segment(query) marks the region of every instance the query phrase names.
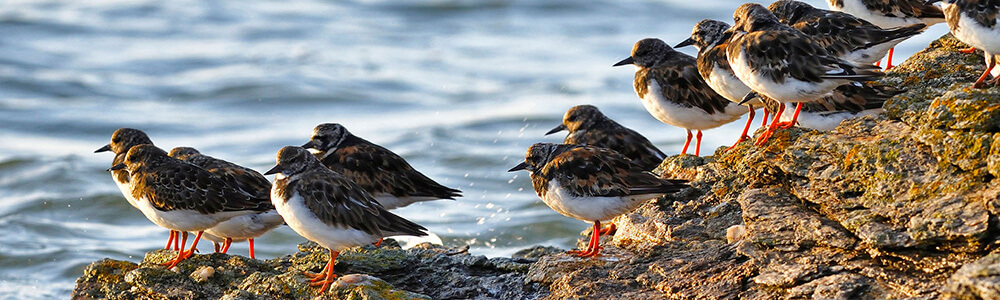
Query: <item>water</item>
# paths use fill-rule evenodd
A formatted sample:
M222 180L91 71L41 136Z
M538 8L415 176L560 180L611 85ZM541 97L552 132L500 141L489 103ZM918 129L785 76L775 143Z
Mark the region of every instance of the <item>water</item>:
M557 214L536 199L525 172L507 173L532 142L559 142L563 136L542 136L559 123L565 110L577 104L595 104L611 117L644 134L669 155L680 152L684 131L661 123L646 113L632 89L633 68L611 68L611 64L627 56L635 40L657 36L673 44L685 39L694 23L705 17L731 21L731 12L741 1L514 1L413 0L405 1L187 1L109 0L103 1L7 1L0 10L0 229L0 299L66 298L86 264L105 257L139 262L144 252L164 246L168 231L152 224L125 202L106 171L113 155L91 153L108 142L112 132L121 126L143 129L160 147L194 146L204 153L262 170L271 167L279 147L304 144L316 123L341 122L356 134L396 151L426 174L444 184L464 190L463 199L416 204L396 212L427 227L450 246L470 245L473 253L498 256L537 244L571 248L586 224ZM280 228L258 240L258 257L269 258L294 252L303 239L287 228ZM735 141L741 121L706 132L703 154ZM896 49L904 58L947 30L940 25ZM236 244L231 251L245 256L246 244Z

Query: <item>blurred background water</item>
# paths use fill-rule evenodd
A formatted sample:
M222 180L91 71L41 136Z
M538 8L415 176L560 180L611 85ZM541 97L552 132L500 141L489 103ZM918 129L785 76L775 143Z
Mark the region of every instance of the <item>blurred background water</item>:
M304 144L316 123L344 123L353 133L400 153L417 169L444 184L465 191L463 199L416 204L395 212L429 228L448 246L470 245L473 253L499 257L532 245L552 245L570 249L587 224L556 214L536 198L526 172L506 173L507 169L521 161L526 148L534 142L559 142L564 135L544 136L574 104L595 104L613 119L640 132L670 155L680 152L685 131L658 122L645 111L632 90L633 67L611 68L612 64L628 55L635 40L656 36L673 45L687 37L694 23L707 17L727 21L740 1L635 0L617 1L530 0L202 1L107 0L78 1L10 0L0 8L0 299L66 298L86 264L105 257L139 262L145 252L163 247L168 231L154 225L126 203L106 171L113 155L92 152L108 142L113 131L121 126L145 130L159 147L192 146L207 154L264 171L274 164L274 155L281 146ZM258 258L270 258L294 252L303 239L284 226L257 240ZM706 132L703 155L735 142L743 120ZM899 62L948 30L939 24L926 33L902 44L896 51ZM246 243L234 245L230 253L246 255ZM812 5L826 7L823 1L811 0Z

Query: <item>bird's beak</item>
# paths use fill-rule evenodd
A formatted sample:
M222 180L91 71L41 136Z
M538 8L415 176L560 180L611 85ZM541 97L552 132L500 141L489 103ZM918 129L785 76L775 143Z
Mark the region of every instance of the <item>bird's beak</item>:
M508 170L508 172L512 172L522 170L526 170L528 166L527 162L521 162L521 163Z
M681 42L674 46L674 48L679 48L688 46L692 45L696 43L696 41L691 38L689 38Z
M561 124L561 125L558 126L547 132L545 135L550 135L567 129L566 126Z
M307 142L301 146L302 148L309 149L316 149L316 147L313 141L311 140L308 142Z
M109 171L113 171L120 170L126 168L126 166L124 163L121 163L117 164L106 170Z
M276 165L269 170L264 173L263 175L270 175L278 173L280 173L283 171L281 165Z
M618 62L613 65L614 67L619 66L631 64L634 64L634 61L632 57L630 56Z
M742 105L754 99L755 98L759 97L758 93L756 91L752 91L748 93L747 93L739 104Z
M94 151L94 153L99 153L104 152L111 151L111 145L109 144L106 145Z

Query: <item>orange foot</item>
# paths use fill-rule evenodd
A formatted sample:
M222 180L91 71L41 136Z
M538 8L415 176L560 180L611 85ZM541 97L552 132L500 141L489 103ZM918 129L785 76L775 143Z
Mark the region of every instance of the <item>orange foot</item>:
M744 135L738 139L738 141L728 148L725 150L727 151L731 150L738 146L740 143L750 139L750 136Z
M610 225L600 230L600 235L604 235L613 234L617 229L616 225L613 223L610 224Z
M972 47L968 48L959 50L959 52L967 54L975 53L976 49L975 47Z
M178 256L173 259L166 262L159 264L162 266L166 266L167 269L170 269L174 267L180 262L191 257L193 255L193 251L182 251L178 253Z

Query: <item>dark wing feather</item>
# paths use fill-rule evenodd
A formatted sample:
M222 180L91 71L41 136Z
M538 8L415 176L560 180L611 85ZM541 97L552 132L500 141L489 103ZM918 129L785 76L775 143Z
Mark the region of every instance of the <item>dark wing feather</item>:
M605 125L593 128L582 132L582 134L570 134L563 142L567 144L575 144L586 145L610 149L618 152L640 166L645 170L651 170L657 167L667 155L665 154L656 147L646 138L639 133L615 123L612 125ZM606 123L613 123L613 121L605 122Z
M254 200L251 195L232 187L205 170L197 166L177 160L173 162L152 164L136 171L132 178L137 186L134 190L137 199L146 195L155 208L164 211L183 209L195 210L201 213L209 214L227 211L234 211L251 210L262 211L267 210L270 203L266 205Z
M723 111L730 102L709 87L700 74L697 67L695 58L676 51L671 58L651 68L647 68L648 72L636 72L636 77L644 77L636 81L637 92L641 92L640 95L644 94L647 88L645 83L650 79L656 80L665 98L669 99L681 105L700 108L710 114Z
M610 197L675 192L687 186L684 181L660 179L651 173L644 171L639 167L620 154L611 150L589 147L579 147L561 153L545 165L533 179L536 191L552 180L557 180L570 192L576 195L588 197Z
M263 175L256 171L230 162L205 155L195 155L189 157L186 161L202 168L221 178L228 183L244 191L269 202L270 195L271 183Z
M434 181L416 170L401 157L387 149L369 142L362 140L350 145L343 145L323 159L323 164L353 181L373 195L388 194L398 197L435 197L443 199L452 199L461 195L459 190L448 188Z
M372 235L386 236L390 233L416 235L425 235L423 227L401 218L384 210L371 196L351 181L333 172L314 172L302 176L291 182L285 191L291 190L295 191L304 198L306 206L322 221L328 225L356 229Z

